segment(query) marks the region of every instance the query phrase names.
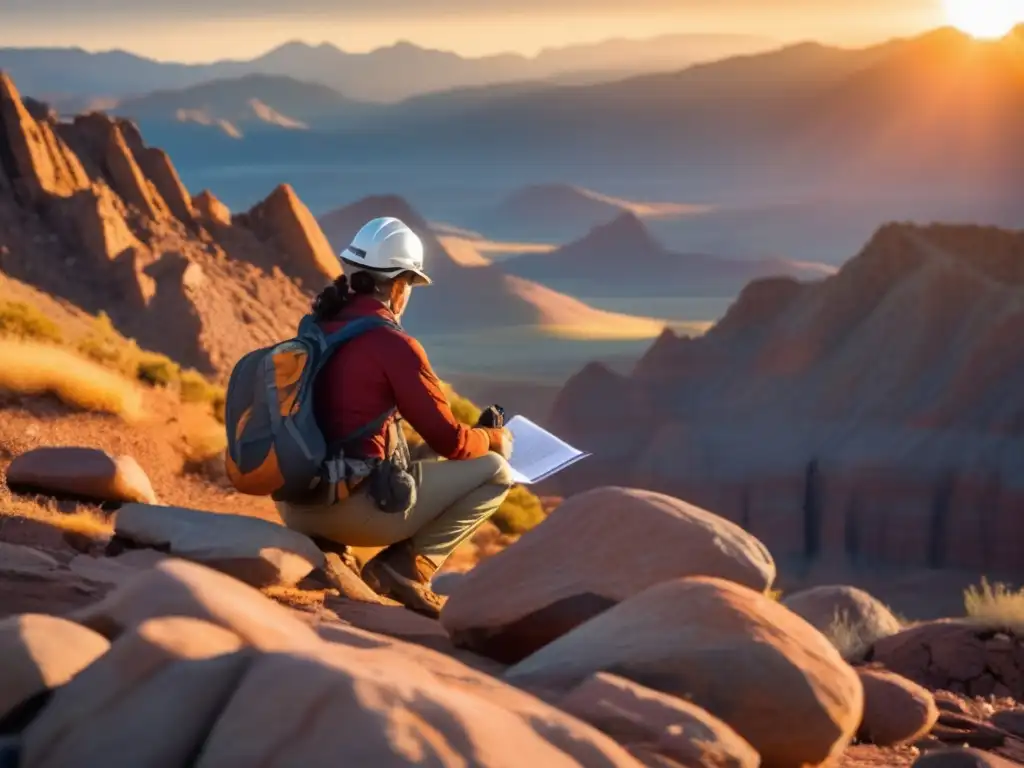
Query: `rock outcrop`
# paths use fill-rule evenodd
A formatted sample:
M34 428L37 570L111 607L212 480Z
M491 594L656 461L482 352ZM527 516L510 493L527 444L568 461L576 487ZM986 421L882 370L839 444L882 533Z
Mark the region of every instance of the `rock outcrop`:
M290 188L279 188L251 214L232 223L230 213L211 196L191 199L167 154L146 144L134 123L95 112L79 116L70 122L58 122L44 104L27 108L10 78L0 72L0 215L5 237L2 268L8 275L67 301L92 314L104 310L119 331L145 347L174 357L179 363L222 378L243 353L293 332L297 321L308 310L310 294L339 269L319 225ZM181 280L181 276L203 275L202 290L194 290L194 280ZM168 315L178 319L169 333L166 321Z
M769 552L757 540L732 523L687 503L657 493L621 488L601 488L565 500L542 524L524 534L515 545L488 559L464 575L454 587L442 613L442 623L457 644L506 663L517 662L597 614L655 584L686 576L708 575L727 579L764 593L775 578L775 565Z
M596 672L608 671L654 689L685 698L728 724L758 751L766 768L822 764L837 756L850 743L863 716L863 688L855 671L844 662L829 641L798 616L763 594L721 579L701 577L663 582L623 602L552 643L507 671L506 680L539 692L571 689Z
M298 197L290 185L282 184L273 191L268 198L245 214L238 216L237 220L257 235L261 240L271 242L288 257L280 266L285 273L300 281L309 290L316 292L327 282L341 274L342 269L331 247L312 214Z
M213 224L222 227L231 227L231 214L230 209L208 190L204 190L192 199L192 207L207 225Z
M80 631L105 646L107 641L89 631L90 626L110 640L109 648L78 670L13 728L19 745L18 765L30 768L71 763L185 766L314 765L341 760L361 765L397 766L417 762L511 767L527 760L538 765L639 768L640 763L606 734L448 656L350 627L336 618L319 626L320 636L294 613L234 579L199 565L169 558L125 581L104 601L71 617Z
M1024 640L1012 628L955 620L945 620L919 624L875 643L870 652L870 660L880 663L886 668L932 690L940 689L977 696L1009 696L1019 701L1024 699Z
M737 522L763 541L778 559L865 560L923 567L1019 572L1024 533L1019 511L1024 505L1024 478L1016 468L1024 449L1024 352L1018 342L1024 331L1024 232L965 226L891 224L880 229L863 251L827 280L804 284L776 278L750 284L717 325L699 339L661 339L630 377L590 367L568 382L553 407L550 428L594 456L553 478L551 492L569 494L608 483L644 487L681 497Z
M51 197L67 197L90 186L90 180L78 158L59 139L48 120L38 121L27 111L13 82L4 72L0 73L0 166L21 198L28 204L38 204Z

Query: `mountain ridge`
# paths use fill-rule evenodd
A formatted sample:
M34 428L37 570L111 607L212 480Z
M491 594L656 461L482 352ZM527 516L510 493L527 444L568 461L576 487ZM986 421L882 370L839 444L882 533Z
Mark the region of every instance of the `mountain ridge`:
M612 40L547 49L532 57L509 52L470 58L401 41L363 53L349 53L329 43L315 45L291 40L248 60L225 59L199 64L159 61L123 50L92 52L79 48L0 48L0 67L9 71L21 81L24 90L54 103L61 96L122 98L160 89L173 89L192 86L208 80L252 74L284 75L325 84L356 100L393 101L428 91L516 80L566 76L590 69L616 70L626 72L676 66L773 44L769 38L745 35L692 35L680 34L637 40ZM688 46L693 54L680 53L680 48ZM604 48L610 53L602 58L600 51ZM396 65L403 76L397 76Z
M550 418L553 430L596 457L561 474L559 491L567 493L610 482L666 491L713 509L772 541L784 557L847 558L935 567L1015 569L1013 552L1024 540L1018 513L1024 503L1024 483L1014 468L1024 444L1024 354L1016 341L1024 332L1024 231L977 226L894 223L881 227L862 250L832 277L804 285L788 278L770 278L750 283L722 319L699 339L663 333L628 377L591 367L571 378L557 398ZM618 402L614 427L591 418L597 403Z
M833 273L834 269L825 265L800 263L781 259L741 260L706 254L672 252L659 242L635 213L625 210L613 219L597 226L584 236L549 253L526 254L504 261L501 267L511 274L539 281L564 281L578 287L577 291L586 296L640 297L647 296L716 297L733 296L753 279L783 276L801 279L818 279Z

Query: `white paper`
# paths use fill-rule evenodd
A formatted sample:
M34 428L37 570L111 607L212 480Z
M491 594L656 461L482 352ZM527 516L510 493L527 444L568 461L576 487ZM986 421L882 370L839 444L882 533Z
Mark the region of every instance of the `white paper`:
M506 425L513 436L513 451L509 462L516 482L522 484L532 484L548 478L578 461L591 455L571 446L523 416L515 416Z

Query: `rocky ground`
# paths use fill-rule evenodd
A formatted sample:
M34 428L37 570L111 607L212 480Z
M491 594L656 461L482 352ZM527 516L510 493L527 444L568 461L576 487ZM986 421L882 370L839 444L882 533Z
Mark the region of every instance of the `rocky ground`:
M416 615L373 594L340 560L322 553L308 539L260 517L206 512L139 500L168 492L165 477L103 452L50 449L19 454L6 468L8 482L32 482L64 498L73 488L106 499L104 506L6 496L0 537L0 766L324 765L342 761L360 765L811 766L997 766L1024 763L1024 638L997 616L907 624L866 593L848 586L822 587L779 597L773 590L777 567L771 553L747 531L709 512L657 493L604 488L569 498L543 523L505 548L489 538L490 557L446 579L447 603L439 623Z

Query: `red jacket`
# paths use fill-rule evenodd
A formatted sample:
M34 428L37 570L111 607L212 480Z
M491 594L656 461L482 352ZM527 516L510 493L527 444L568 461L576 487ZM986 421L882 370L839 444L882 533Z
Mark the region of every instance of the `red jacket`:
M315 408L318 424L329 443L351 434L379 417L391 407L395 407L437 455L454 460L479 458L501 442L501 431L466 427L455 418L422 346L412 337L389 328L375 328L344 344L327 363L315 385ZM339 320L323 323L321 327L327 334L339 330L346 320L373 314L394 321L395 317L388 307L372 297L355 296ZM373 434L360 442L354 449L367 458L384 458L387 432L394 416Z

